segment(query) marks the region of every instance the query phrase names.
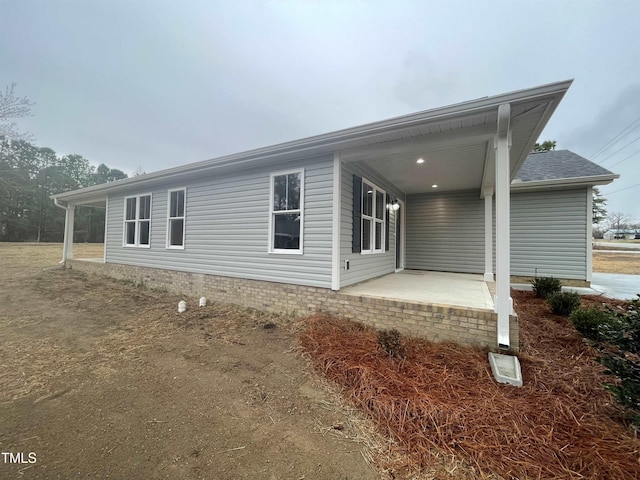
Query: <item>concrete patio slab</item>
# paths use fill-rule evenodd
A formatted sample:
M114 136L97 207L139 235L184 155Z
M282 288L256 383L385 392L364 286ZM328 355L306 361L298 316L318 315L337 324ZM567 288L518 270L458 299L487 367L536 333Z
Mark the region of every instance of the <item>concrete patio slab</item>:
M391 274L341 289L341 293L432 304L438 304L472 308L485 309L493 311L494 303L488 287L482 275L410 270L405 270L401 272Z

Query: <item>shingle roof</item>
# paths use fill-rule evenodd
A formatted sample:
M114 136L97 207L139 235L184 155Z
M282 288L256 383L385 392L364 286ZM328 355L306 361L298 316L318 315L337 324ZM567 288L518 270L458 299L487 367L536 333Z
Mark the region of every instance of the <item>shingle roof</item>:
M613 173L606 169L568 150L553 150L553 151L534 153L529 154L515 178L523 182L547 180L605 175L612 175Z

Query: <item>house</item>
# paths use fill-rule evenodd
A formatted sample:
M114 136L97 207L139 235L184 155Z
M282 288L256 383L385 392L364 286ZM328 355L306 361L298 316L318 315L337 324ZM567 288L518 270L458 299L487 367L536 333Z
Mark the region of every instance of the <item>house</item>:
M640 238L640 232L636 230L632 229L610 229L604 233L603 238L606 240L617 240L622 239L622 240L626 239L628 240Z
M553 276L562 280L565 285L590 286L592 270L591 262L592 210L593 187L610 183L620 176L568 150L530 153L511 184L511 203L512 207L511 224L512 253L511 266L512 280L529 282L534 276Z
M68 266L124 278L143 280L148 285L263 309L309 313L320 311L347 316L381 328L396 327L402 332L477 345L518 350L518 326L510 295L510 275L532 276L536 273L588 282L590 277L591 186L609 183L617 176L599 168L586 176L582 167L591 163L569 152L528 155L572 81L564 81L430 110L321 135L54 195L56 204L67 210L63 259ZM349 287L374 278L390 279L404 271L464 272L478 276L455 277L481 286L490 305L470 305L454 300L432 302L349 294ZM101 263L73 260L72 247L74 208L79 205L106 207L105 248Z

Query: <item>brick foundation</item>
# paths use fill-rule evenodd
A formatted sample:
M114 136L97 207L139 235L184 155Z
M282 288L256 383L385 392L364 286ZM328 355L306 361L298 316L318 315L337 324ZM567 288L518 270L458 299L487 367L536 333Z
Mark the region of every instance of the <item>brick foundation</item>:
M324 313L358 321L380 329L394 328L406 335L421 337L438 342L452 342L480 347L497 348L497 315L491 310L478 309L435 304L428 304L348 294L320 288L168 270L80 260L67 260L67 267L90 273L108 276L116 279L132 281L153 289L163 289L174 293L197 297L204 296L213 301L234 304L266 311L295 314L302 316L317 313ZM517 316L510 316L511 349L516 353L519 348L519 326Z
M562 278L558 277L553 277L558 279L562 284L563 286L578 287L590 287L590 282L585 280L569 279ZM511 283L530 284L535 280L535 277L527 276L511 276Z

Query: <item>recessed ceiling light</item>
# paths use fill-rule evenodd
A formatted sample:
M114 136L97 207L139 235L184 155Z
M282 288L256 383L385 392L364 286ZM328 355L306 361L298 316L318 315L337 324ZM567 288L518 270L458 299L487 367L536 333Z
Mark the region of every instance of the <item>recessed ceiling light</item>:
M433 188L438 188L438 185L437 184L433 184L432 187Z
M420 158L418 158L416 163L419 164L420 164L424 163L424 159Z

